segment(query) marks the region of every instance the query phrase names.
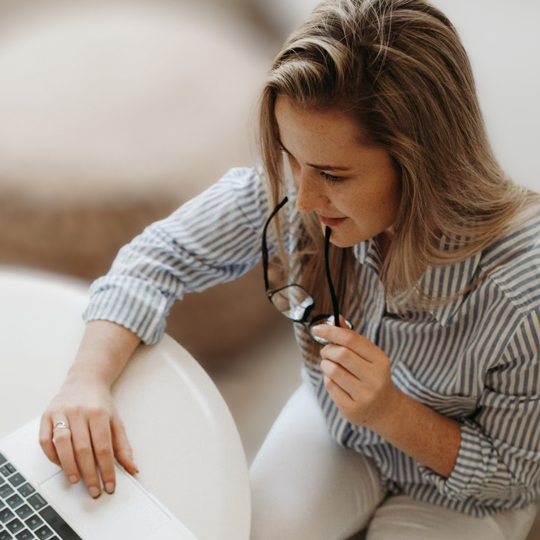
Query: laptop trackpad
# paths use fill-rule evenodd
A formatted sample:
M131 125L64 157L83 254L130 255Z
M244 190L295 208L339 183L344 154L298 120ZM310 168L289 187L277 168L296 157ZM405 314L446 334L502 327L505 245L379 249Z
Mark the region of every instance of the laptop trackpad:
M38 489L51 505L57 508L69 524L86 540L119 540L117 539L143 540L171 519L139 486L125 471L115 464L116 482L116 489L114 494L110 495L103 490L99 498L92 499L82 481L74 485L70 484L62 471L40 484Z

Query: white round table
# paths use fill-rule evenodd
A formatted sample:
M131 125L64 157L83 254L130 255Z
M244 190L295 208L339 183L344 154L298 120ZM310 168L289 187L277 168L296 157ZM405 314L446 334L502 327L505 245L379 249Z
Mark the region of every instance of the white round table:
M149 346L141 345L113 387L113 394L134 452L134 457L140 471L137 477L141 484L158 498L190 529L202 540L248 540L250 529L250 499L248 470L242 444L231 414L216 387L200 365L173 339L166 335L157 345ZM87 283L46 273L0 266L0 359L2 370L0 381L0 405L10 413L0 419L0 438L42 413L61 385L77 351L84 329L81 315L87 304Z

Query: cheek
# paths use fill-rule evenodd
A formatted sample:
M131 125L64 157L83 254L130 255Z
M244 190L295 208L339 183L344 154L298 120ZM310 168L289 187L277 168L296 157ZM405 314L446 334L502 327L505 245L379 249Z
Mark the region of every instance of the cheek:
M358 190L353 194L335 201L335 207L346 209L345 213L357 221L365 222L368 221L375 226L377 225L386 228L392 225L397 217L400 203L400 193L397 187L393 184L390 186L380 185L374 185L369 189Z
M382 205L387 213L392 214L396 216L399 209L401 198L401 183L396 174L391 176L385 183L385 189L380 191Z

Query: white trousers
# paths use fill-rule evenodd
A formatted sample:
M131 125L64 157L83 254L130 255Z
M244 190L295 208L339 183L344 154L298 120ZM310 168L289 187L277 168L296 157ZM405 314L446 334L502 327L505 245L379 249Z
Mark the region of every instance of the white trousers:
M252 527L251 540L344 540L367 527L367 540L493 540L524 540L533 524L537 506L532 505L525 509L505 512L482 518L476 518L448 509L413 499L405 495L387 497L381 489L378 470L373 461L359 453L340 447L329 434L312 388L305 381L290 399L275 422L254 461L250 470L252 497Z

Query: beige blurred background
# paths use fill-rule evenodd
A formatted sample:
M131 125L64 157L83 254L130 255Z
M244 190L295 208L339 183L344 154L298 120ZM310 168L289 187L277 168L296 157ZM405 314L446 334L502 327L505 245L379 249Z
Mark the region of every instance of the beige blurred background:
M255 139L256 100L266 72L283 39L317 3L310 0L81 0L0 0L0 263L29 266L78 277L89 282L106 273L118 249L153 221L163 217L220 178L232 166L252 166L257 158ZM481 101L492 142L505 169L519 182L538 190L540 183L535 160L539 144L540 36L533 25L540 14L540 3L530 0L435 0L457 25L474 64ZM191 295L175 306L168 322L168 332L183 344L207 367L255 343L278 320L262 293L260 266L238 281L201 294ZM205 339L210 331L215 340Z
M311 0L25 0L0 0L0 265L31 268L81 280L82 287L107 272L118 249L155 220L160 219L217 180L232 166L252 166L258 157L254 138L257 99L266 72L285 37L317 3ZM238 281L187 298L176 304L168 320L167 332L185 346L213 377L235 417L250 463L281 407L300 382L300 360L289 325L280 319L264 296L260 265ZM540 192L537 156L540 145L540 34L536 28L540 15L540 3L536 0L433 0L456 24L472 60L490 138L502 165L516 181Z

